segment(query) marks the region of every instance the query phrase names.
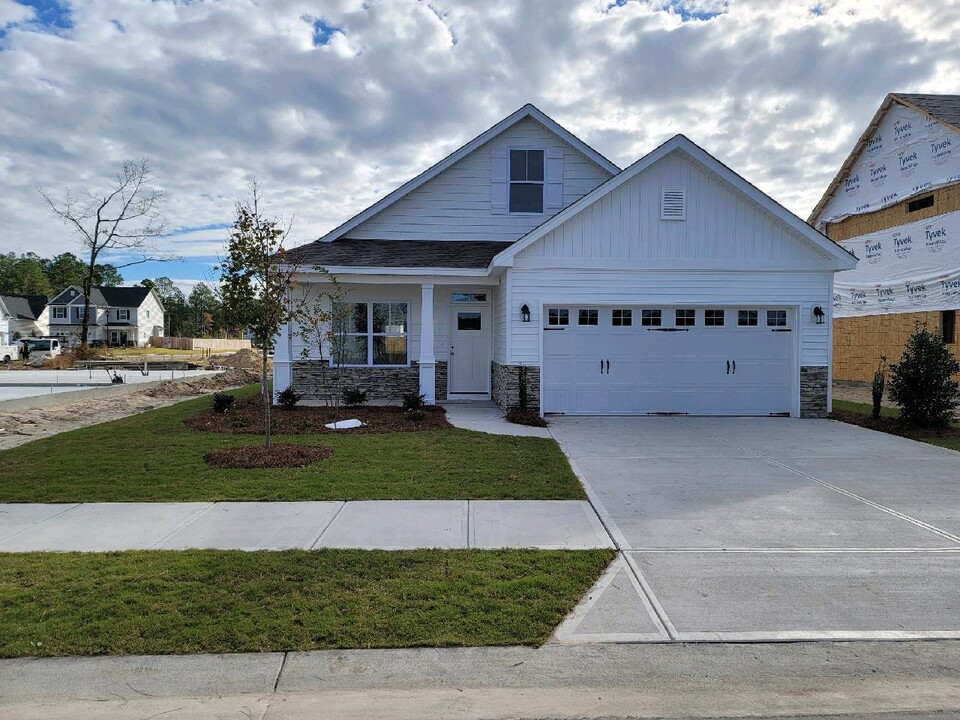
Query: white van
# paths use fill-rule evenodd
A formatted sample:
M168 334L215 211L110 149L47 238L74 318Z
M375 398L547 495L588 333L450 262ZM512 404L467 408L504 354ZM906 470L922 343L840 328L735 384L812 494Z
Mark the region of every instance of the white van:
M56 338L31 338L25 343L31 357L38 355L45 355L51 357L55 357L61 354L62 350L62 346L60 340Z

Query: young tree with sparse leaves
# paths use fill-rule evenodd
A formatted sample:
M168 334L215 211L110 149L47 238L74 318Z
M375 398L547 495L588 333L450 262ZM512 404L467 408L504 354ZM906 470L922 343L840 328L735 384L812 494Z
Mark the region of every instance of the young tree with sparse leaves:
M343 392L343 356L346 339L347 324L352 315L352 307L345 302L349 291L340 284L336 277L324 268L318 267L313 270L325 276L326 282L313 284L314 289L306 292L299 308L297 319L298 333L305 344L301 354L304 360L310 360L311 349L317 349L320 361L320 383L326 394L325 400L328 406L332 403L334 411L333 422L338 422Z
M296 264L287 262L285 244L290 232L289 225L285 227L279 219L265 217L261 208L260 185L252 183L250 199L236 205L237 216L231 230L226 257L220 262L220 270L222 306L234 326L248 328L261 351L261 387L264 409L264 431L265 447L270 445L272 401L268 373L268 353L271 343L282 327L296 316L296 310L290 298L298 268Z
M138 162L126 161L111 186L102 191L85 193L80 199L67 191L55 199L41 187L37 189L53 213L74 230L86 256L86 268L81 285L85 297L80 336L80 348L88 347L90 316L90 292L96 282L98 263L101 254L119 251L127 253L145 253L152 248L152 243L165 231L166 223L160 209L166 194L154 187L152 174L146 159ZM154 260L170 259L162 256L149 257L145 254L141 259L114 266L114 270Z

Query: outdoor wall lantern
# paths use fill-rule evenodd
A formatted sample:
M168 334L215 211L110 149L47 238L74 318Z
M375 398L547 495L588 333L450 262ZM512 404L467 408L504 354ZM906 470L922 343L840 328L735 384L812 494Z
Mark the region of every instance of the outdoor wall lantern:
M530 310L527 304L523 304L520 309L521 317L522 322L527 323L531 321L531 315Z
M824 324L825 314L821 306L815 306L813 309L813 316L816 324Z

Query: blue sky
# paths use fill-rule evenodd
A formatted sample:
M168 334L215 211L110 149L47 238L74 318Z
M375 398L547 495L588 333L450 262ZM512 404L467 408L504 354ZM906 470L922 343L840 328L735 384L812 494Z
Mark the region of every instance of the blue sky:
M880 0L298 0L193 2L122 0L0 2L0 251L52 253L78 249L69 232L46 211L35 189L38 183L53 191L103 188L125 160L148 159L168 200L163 209L173 232L162 240L160 250L184 257L182 262L143 265L123 271L128 280L165 274L185 287L210 277L238 201L254 178L261 182L270 212L292 221L294 243L311 242L529 101L623 167L681 131L801 216L809 212L888 91L960 93L960 58L954 42L960 31L960 0L929 3Z

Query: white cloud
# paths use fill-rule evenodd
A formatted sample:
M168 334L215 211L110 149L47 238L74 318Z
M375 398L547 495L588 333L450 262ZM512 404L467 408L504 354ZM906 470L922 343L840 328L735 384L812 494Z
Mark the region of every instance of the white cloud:
M889 0L763 0L631 0L620 7L605 0L430 0L352 0L207 3L125 0L76 3L69 8L73 27L46 34L30 9L0 0L0 98L0 249L48 254L74 248L70 233L47 214L34 188L38 182L51 189L98 187L112 177L122 160L148 157L170 198L166 213L175 226L194 228L231 222L234 204L254 176L262 181L271 208L294 221L296 242L312 241L526 102L533 102L615 162L625 166L673 134L681 131L802 216L809 212L887 91L960 92L960 61L952 41L960 29L960 3ZM190 258L219 254L226 232L205 230L170 239L165 249ZM314 48L315 33L329 44Z

